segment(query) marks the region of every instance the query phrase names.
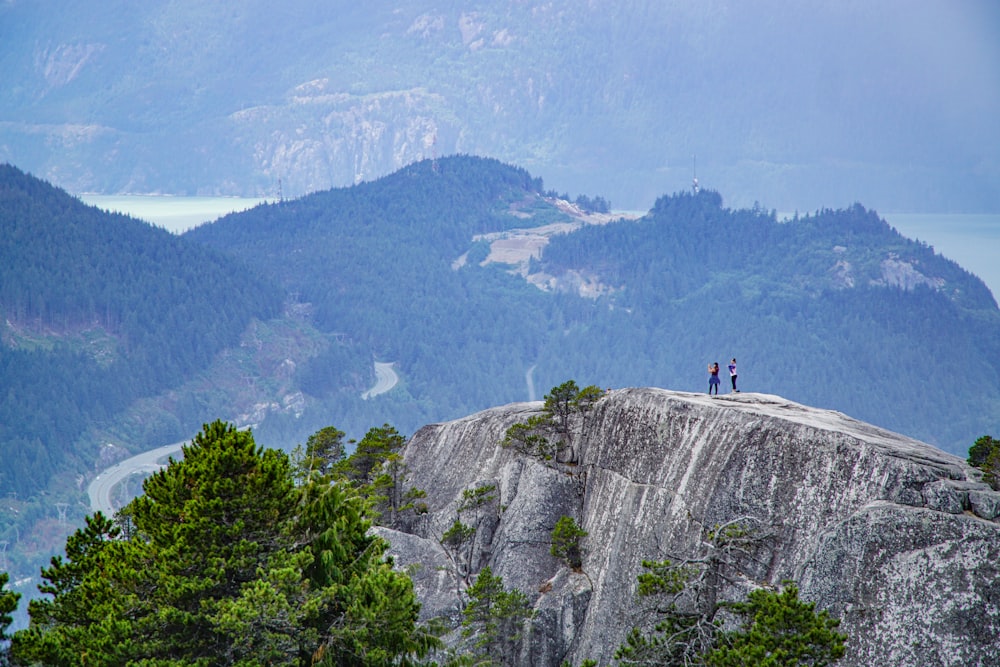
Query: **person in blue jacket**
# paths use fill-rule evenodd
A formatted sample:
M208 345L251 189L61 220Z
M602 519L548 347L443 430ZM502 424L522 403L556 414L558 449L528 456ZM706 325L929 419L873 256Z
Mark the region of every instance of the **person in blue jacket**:
M708 369L710 374L709 381L709 395L711 395L714 386L715 393L717 396L720 382L719 373L720 368L718 362L714 362L714 364L709 364Z

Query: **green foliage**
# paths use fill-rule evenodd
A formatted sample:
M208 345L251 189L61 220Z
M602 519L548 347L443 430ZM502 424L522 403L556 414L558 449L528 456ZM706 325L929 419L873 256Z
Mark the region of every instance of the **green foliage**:
M637 628L631 629L623 644L619 646L614 655L615 660L621 665L631 667L685 667L701 665L697 652L689 649L690 643L699 638L697 619L683 616L669 616L655 625L656 634L645 634Z
M638 576L638 596L651 600L655 620L651 632L643 632L637 627L632 628L622 645L615 651L615 658L621 665L650 667L662 665L685 667L690 664L698 664L699 656L710 646L715 631L714 608L708 613L701 613L695 608L685 605L682 596L685 592L688 582L697 575L695 568L674 564L667 560L655 561L645 560L641 563L645 571Z
M744 618L740 630L720 633L717 647L706 656L709 667L741 667L748 664L766 667L796 667L802 665L825 667L843 657L847 636L836 631L840 621L830 618L827 611L815 612L815 603L800 600L795 584L788 581L781 591L758 589L750 592L747 601L728 604L728 608Z
M335 466L345 458L346 454L343 441L345 433L331 426L327 426L309 436L300 457L296 464L299 469L299 474L309 481L314 473L324 478L333 472Z
M544 398L543 412L554 426L555 430L565 438L569 439L571 434L570 421L573 414L579 414L585 419L587 413L604 394L603 390L593 384L580 389L573 380L569 380L551 390Z
M639 575L637 592L645 607L644 631L636 626L616 652L616 656L624 665L677 665L700 664L704 655L714 647L718 627L717 615L722 605L719 600L722 585L736 577L767 537L758 530L754 521L748 518L741 518L705 529L700 553L691 559L672 562L667 560L643 561L644 572Z
M641 596L667 596L674 595L682 591L694 572L692 568L681 567L673 565L669 560L653 561L644 559L641 566L647 571L640 573L637 577L638 585L637 594Z
M456 519L452 525L442 536L441 543L452 549L456 549L466 544L475 535L475 528L462 523L459 519Z
M52 598L36 598L29 602L30 627L13 634L11 652L16 662L67 666L77 664L80 655L88 655L93 665L125 664L137 638L136 624L127 620L143 607L145 588L139 581L140 572L132 562L145 551L144 545L117 541L118 531L111 520L99 513L87 518L86 525L67 539L66 558L54 557L49 568L43 568L39 591ZM118 588L125 582L129 583L129 591Z
M988 435L983 435L975 441L974 445L969 450L968 463L984 471L983 480L990 484L992 488L1000 490L1000 440Z
M114 523L98 514L67 541L66 558L54 558L51 567L43 571L42 592L50 596L29 603L30 626L14 635L11 650L18 661L75 666L85 654L86 664L387 665L423 655L439 644L435 636L415 625L419 608L409 578L393 569L386 557L387 542L371 534L367 501L346 485L311 480L297 488L288 458L279 451L258 449L250 433L216 421L204 428L184 450L184 456L145 481L143 494L127 507L131 534L123 537Z
M580 389L573 379L553 388L545 397L541 415L532 415L526 422L516 423L507 429L502 443L503 447L512 447L520 453L538 458L543 461L561 460L567 452L572 450L575 417L579 416L577 428L580 433L584 433L587 425L587 414L604 394L603 390L593 385Z
M480 664L509 666L519 664L517 653L525 623L535 616L526 596L518 590L504 590L502 577L493 575L491 568L487 565L479 572L474 583L468 590L469 602L463 611L462 632L464 637L471 638L473 650L481 659Z
M393 453L388 456L382 466L382 472L377 481L377 487L383 490L383 495L376 496L382 501L374 506L379 513L378 524L401 529L418 517L425 515L428 511L427 505L423 500L427 495L426 491L409 485L411 477L408 467L404 462L401 454Z
M572 517L562 516L556 523L551 535L552 542L550 552L553 556L562 560L572 569L579 570L582 566L582 553L581 540L588 535L587 531L583 530Z
M471 510L477 511L481 508L493 502L497 499L497 487L493 484L486 484L472 489L464 489L462 493L462 501L458 508L459 513Z
M381 427L371 428L360 442L356 443L355 451L348 457L339 461L333 468L334 476L355 487L368 500L378 524L397 528L402 527L403 522L427 511L426 505L420 501L427 496L425 491L408 485L410 478L408 468L403 461L402 452L406 445L406 439L392 426L385 424Z
M4 572L0 572L0 667L2 667L8 664L8 648L6 644L9 638L7 631L13 621L12 613L16 611L20 595L13 591L8 590L7 586L9 579L8 573Z
M551 419L557 432L566 435L569 431L569 418L573 414L577 397L580 391L574 380L569 380L553 388L544 397L543 413Z
M382 427L372 427L356 445L354 452L338 466L338 472L350 482L361 485L372 484L380 472L381 466L391 455L401 453L406 443L405 438L392 426L385 423Z
M551 422L547 415L533 415L525 422L520 422L508 427L501 446L514 448L518 453L540 459L544 461L551 461L555 456L558 450L557 446L543 433L550 432Z
M453 524L442 536L440 541L454 563L456 574L456 588L460 590L460 582L463 581L468 585L477 565L473 560L476 535L486 520L497 515L497 503L498 499L496 486L492 484L485 484L475 488L463 490L462 501L457 508L457 516Z
M385 555L389 543L370 533L365 499L348 488L336 484L325 486L320 494L304 507L297 530L309 540L307 551L311 558L304 570L309 590L318 591L306 600L306 627L317 635L321 641L309 653L322 657L318 664L329 665L350 664L385 665L414 656L421 656L440 644L433 633L416 625L419 609L410 578L394 570Z
M706 530L702 555L685 562L643 561L644 572L638 576L638 596L649 601L653 620L651 633L634 627L614 655L621 665L644 665L735 667L745 665L768 665L774 667L801 665L826 666L843 656L846 636L835 632L840 622L830 618L827 611L815 612L815 604L801 601L795 584L789 581L780 592L764 589L751 591L746 602L720 599L723 589L742 570L742 565L767 537L749 520L738 519ZM738 630L725 630L718 615L721 609L742 619Z
M0 393L0 440L6 448L0 463L2 487L29 498L82 449L78 443L88 428L117 418L132 401L173 387L208 365L220 349L237 344L239 337L252 318L267 318L279 314L283 296L278 288L233 259L135 219L90 208L64 192L9 165L0 165L0 323L0 372L5 390ZM205 418L194 408L178 416L194 426Z

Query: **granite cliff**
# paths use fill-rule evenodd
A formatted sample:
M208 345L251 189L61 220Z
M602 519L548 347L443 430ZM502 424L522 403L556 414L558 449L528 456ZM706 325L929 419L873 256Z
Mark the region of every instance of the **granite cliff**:
M529 594L537 612L522 652L522 665L552 666L592 658L605 665L636 620L636 579L642 559L696 556L707 527L749 516L773 536L725 593L737 598L753 587L796 580L803 596L840 619L849 639L843 665L1000 665L1000 499L963 460L930 446L834 412L803 406L773 395L737 394L715 397L649 388L608 391L574 427L573 448L560 462L545 462L500 446L507 428L541 412L542 402L512 404L418 430L404 452L414 486L426 490L429 512L405 530L380 529L391 542L399 567L411 567L426 615L459 618L461 575L439 540L458 515L465 491L495 485L495 497L476 510L476 535L468 560L473 572L488 564L510 586ZM549 553L552 528L561 516L572 516L586 531L582 569L573 572Z

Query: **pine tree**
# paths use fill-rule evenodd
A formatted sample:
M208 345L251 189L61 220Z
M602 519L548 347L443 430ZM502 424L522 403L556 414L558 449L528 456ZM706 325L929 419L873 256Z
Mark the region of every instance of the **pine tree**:
M552 544L549 552L554 556L563 560L570 569L579 570L582 566L583 553L580 541L589 534L580 527L572 517L562 516L557 522L552 532Z
M5 572L0 572L0 667L3 667L8 664L8 648L5 644L9 638L7 634L7 630L13 621L12 613L16 610L20 594L7 589L7 584L9 580L9 575Z
M138 588L133 588L137 581L136 572L132 566L135 552L144 545L118 542L118 528L99 512L86 519L86 525L67 538L66 557L53 556L50 567L42 569L43 582L38 589L52 598L38 598L29 602L30 627L14 634L10 650L19 663L38 663L56 666L125 664L134 654L138 628L130 619L142 614L145 607Z
M745 665L759 665L763 667L797 667L801 666L826 667L844 656L846 635L836 632L840 620L830 618L826 611L815 612L815 603L799 600L797 586L788 582L781 591L758 589L751 592L746 602L728 604L729 608L744 618L743 626L737 631L719 634L717 647L707 655L707 664L711 667L741 667Z
M406 664L439 645L436 637L416 624L419 608L409 577L392 569L385 541L369 532L368 502L350 486L317 479L296 488L289 458L279 451L258 449L250 433L218 421L205 427L184 450L184 457L147 479L143 493L124 510L131 530L124 537L113 522L98 514L67 541L66 558L58 558L43 572L45 597L29 604L30 627L14 634L12 653L20 662L54 665L331 665L380 666Z
M299 459L296 463L300 476L308 481L314 475L325 476L331 473L337 464L345 458L346 454L343 442L346 433L329 425L309 436L304 448L296 448Z
M526 596L518 590L504 590L502 577L494 576L490 567L486 566L479 572L473 585L468 589L469 603L463 611L463 636L473 640L473 652L486 662L476 664L495 664L505 666L518 664L517 653L525 623L534 616Z
M752 519L741 518L707 530L702 545L705 552L699 557L676 563L668 561L643 561L645 571L638 578L638 595L649 601L654 620L652 633L634 627L614 656L621 665L641 666L714 667L741 667L745 665L759 665L763 667L826 666L843 656L846 636L836 632L839 623L825 611L815 613L815 603L800 601L795 584L788 581L781 592L765 589L751 591L746 602L720 599L724 587L738 579L743 565L767 537L757 529ZM739 630L722 630L724 617L720 612L733 614L743 619Z
M206 426L184 450L183 458L151 476L144 485L144 494L133 501L130 510L140 536L150 544L150 559L141 565L146 577L156 578L154 625L165 629L160 634L163 650L197 659L214 655L220 644L211 620L219 601L239 596L244 585L255 581L273 553L290 546L289 537L281 534L280 527L290 519L295 508L292 478L287 456L276 450L259 450L250 433L218 421Z
M968 463L984 471L983 480L989 484L995 489L1000 489L1000 440L988 435L984 435L977 439L969 450Z

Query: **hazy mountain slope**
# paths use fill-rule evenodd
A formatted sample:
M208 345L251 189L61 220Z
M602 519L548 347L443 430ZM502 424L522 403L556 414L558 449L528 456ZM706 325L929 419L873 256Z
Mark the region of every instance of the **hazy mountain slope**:
M529 396L529 380L537 396L568 378L609 387L652 385L697 392L707 389L706 363L738 357L743 387L783 394L893 428L955 452L964 452L979 435L1000 429L1000 311L982 282L923 245L903 238L876 215L859 206L780 223L762 210L726 210L716 192L663 197L643 220L590 226L552 237L528 270L534 282L552 287L545 293L498 263L480 264L490 250L474 234L539 224L561 214L537 193L542 185L524 172L491 160L462 157L423 162L378 181L240 213L189 232L188 237L228 251L271 274L313 309L316 326L342 337L350 350L395 363L406 385L380 400L383 417L405 431L467 411ZM337 374L338 363L319 357L300 369L301 376L319 379ZM339 401L325 404L330 423L373 412ZM313 381L307 393L321 401L335 386ZM470 260L458 269L457 259L468 250Z
M707 389L706 363L737 358L744 389L778 392L817 406L830 407L932 443L956 453L964 452L976 432L1000 429L1000 364L999 310L984 283L923 244L902 237L883 220L860 205L779 223L767 212L724 209L717 194L703 191L697 196L683 194L661 198L648 216L640 221L590 227L553 239L535 269L555 277L582 275L609 288L596 305L593 320L571 333L583 342L578 349L562 347L551 363L540 362L536 374L553 384L562 376L605 379L613 386L648 384L692 390ZM613 340L616 353L602 355Z
M29 497L48 484L50 475L70 469L76 456L88 467L96 454L96 443L82 437L89 428L108 424L133 401L177 385L206 366L221 349L236 344L252 317L265 318L280 312L282 295L277 289L237 262L138 220L104 213L9 165L0 165L0 369L4 390L0 395L0 478L4 489ZM189 414L188 418L207 420L209 415Z
M0 90L0 155L73 191L273 195L295 195L381 176L419 158L461 152L495 156L545 174L558 189L603 194L621 208L647 207L656 196L690 182L696 154L700 178L741 206L757 200L782 210L808 210L860 200L884 210L999 210L996 113L1000 110L1000 61L997 8L990 2L932 4L819 2L800 7L774 0L750 4L710 0L694 3L632 2L378 2L355 5L294 0L280 5L253 0L234 6L193 2L5 3L0 9L0 58L5 84Z
M340 397L328 408L327 419L341 427L362 428L388 420L406 431L426 422L459 415L500 400L514 400L524 395L524 373L545 333L550 297L497 266L481 268L472 260L459 270L453 266L471 247L485 257L485 243L473 244L473 235L570 219L538 194L541 184L525 171L488 159L457 157L419 163L377 181L261 207L192 230L184 236L232 254L272 275L312 312L316 326L341 337L343 347L385 361L398 362L406 385L373 406L356 397L352 405ZM298 370L311 396L321 400L334 392L339 361L320 356ZM357 423L357 414L367 415L367 425Z

